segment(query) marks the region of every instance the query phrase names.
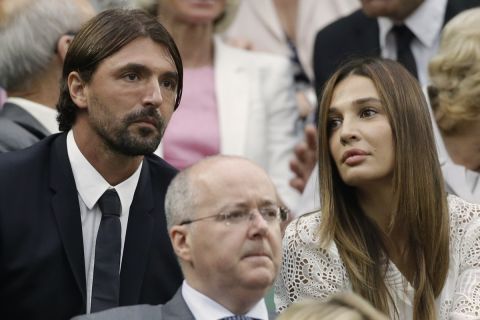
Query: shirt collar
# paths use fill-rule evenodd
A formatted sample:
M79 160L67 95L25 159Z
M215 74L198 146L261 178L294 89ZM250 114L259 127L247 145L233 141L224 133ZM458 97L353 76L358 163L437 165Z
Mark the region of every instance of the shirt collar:
M233 316L233 313L213 300L193 288L184 280L182 287L182 295L187 305L194 316L198 320L203 320L220 319L226 317ZM258 319L268 320L268 311L264 300L262 299L247 313L244 315Z
M135 172L126 180L115 186L111 186L103 177L89 162L80 151L75 141L72 130L70 130L67 135L67 151L72 170L79 195L89 210L91 210L101 196L107 189L115 187L121 201L122 207L122 213L124 215L123 208L129 208L139 179L143 161L139 166Z
M41 104L34 102L30 100L18 97L8 97L6 102L9 102L17 105L34 117L37 120L51 133L55 133L59 132L57 119L57 110Z
M425 0L412 14L405 19L404 23L424 46L428 47L432 47L441 32L443 25L446 10L447 0ZM380 44L381 48L384 48L386 44L386 38L394 24L392 19L385 17L378 17Z

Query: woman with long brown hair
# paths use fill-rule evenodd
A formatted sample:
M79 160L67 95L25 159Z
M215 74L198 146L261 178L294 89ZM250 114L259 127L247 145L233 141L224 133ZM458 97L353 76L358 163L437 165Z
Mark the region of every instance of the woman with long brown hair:
M352 290L367 299L374 307L396 319L432 320L437 319L464 319L478 314L480 283L480 206L468 203L454 196L447 197L435 147L428 107L422 91L417 82L402 66L394 61L370 58L347 63L332 76L326 85L320 106L319 125L319 176L321 195L321 211L308 214L291 223L285 232L283 266L276 284L276 306L281 312L292 302L308 297L323 300L338 292Z

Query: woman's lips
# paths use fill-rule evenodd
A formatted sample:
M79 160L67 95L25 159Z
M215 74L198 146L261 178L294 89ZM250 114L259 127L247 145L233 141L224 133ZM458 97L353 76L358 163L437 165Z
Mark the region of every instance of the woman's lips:
M345 152L342 156L342 162L346 164L351 166L356 165L364 161L367 157L368 153L360 149L350 149Z

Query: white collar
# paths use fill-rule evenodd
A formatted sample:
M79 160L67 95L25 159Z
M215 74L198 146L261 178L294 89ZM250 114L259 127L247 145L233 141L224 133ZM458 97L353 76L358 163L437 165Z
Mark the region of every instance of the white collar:
M17 105L34 117L37 120L51 133L59 133L57 118L57 110L41 104L34 102L30 100L18 97L8 97L6 101Z
M233 316L234 314L218 303L193 288L184 280L182 287L182 295L186 303L196 320L204 320L219 319L230 316ZM262 299L245 315L254 318L259 319L268 320L268 311L264 300Z
M412 14L405 19L404 23L413 33L420 42L426 47L431 47L435 44L435 40L439 37L443 26L447 4L447 0L425 0ZM380 40L380 47L384 48L386 44L386 38L394 23L390 18L384 17L378 17Z
M123 210L125 208L129 208L132 201L139 178L143 162L139 166L135 172L126 180L115 186L111 186L96 169L92 166L79 149L75 141L72 130L70 130L67 135L67 151L72 170L79 195L89 210L91 210L101 196L107 189L115 187L121 201L122 209L122 216L125 212Z

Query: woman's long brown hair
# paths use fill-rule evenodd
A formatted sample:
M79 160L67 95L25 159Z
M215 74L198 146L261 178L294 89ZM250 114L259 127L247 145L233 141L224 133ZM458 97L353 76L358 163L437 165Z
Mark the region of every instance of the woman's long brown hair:
M340 177L330 153L329 144L328 111L336 85L351 74L368 77L374 84L384 107L392 130L395 156L393 177L394 209L390 217L388 232L401 222L405 235L406 251L404 257L408 257L410 265L414 265L413 286L415 290L413 312L415 320L432 320L436 318L435 299L440 293L444 285L449 266L449 221L448 208L442 175L438 161L427 102L418 83L400 64L393 61L374 58L367 58L349 62L340 68L326 84L320 104L319 123L319 177L321 194L322 224L320 228L323 243L335 242L348 273L354 290L368 300L378 309L388 314L398 315L398 311L388 290L385 280L388 256L385 234L361 209L355 196L355 189L345 184Z

